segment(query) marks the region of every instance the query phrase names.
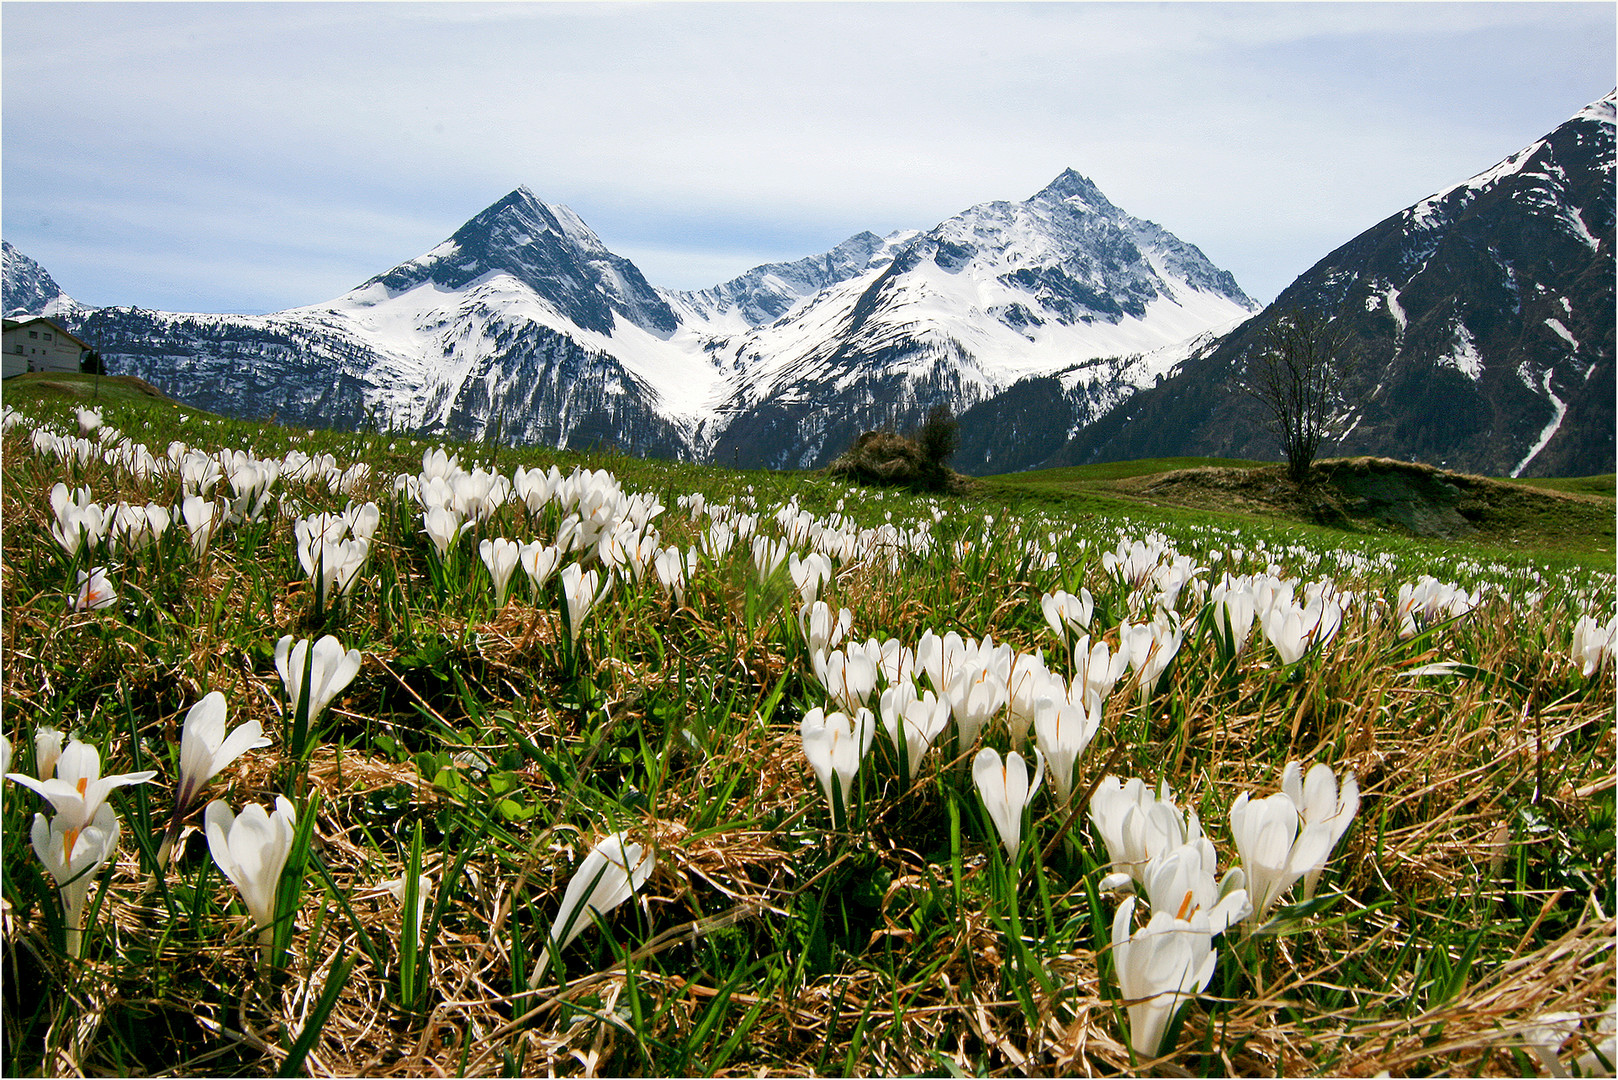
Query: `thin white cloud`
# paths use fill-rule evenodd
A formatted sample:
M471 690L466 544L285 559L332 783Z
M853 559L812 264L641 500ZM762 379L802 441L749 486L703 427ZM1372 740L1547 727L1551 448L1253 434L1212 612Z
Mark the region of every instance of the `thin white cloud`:
M577 209L616 251L644 253L653 282L695 288L715 268L822 251L858 229L925 228L977 201L1026 198L1067 166L1091 176L1118 205L1195 243L1266 300L1328 250L1378 219L1507 155L1612 87L1614 9L1598 4L413 4L11 4L0 59L5 234L63 281L88 268L86 237L105 251L194 251L214 296L231 280L266 291L240 303L255 310L330 298L298 291L352 284L431 247L479 209L519 184ZM129 303L185 308L178 263L167 295L153 295L155 276L129 279ZM64 69L54 61L64 39L83 60ZM237 275L228 272L232 249L256 255Z

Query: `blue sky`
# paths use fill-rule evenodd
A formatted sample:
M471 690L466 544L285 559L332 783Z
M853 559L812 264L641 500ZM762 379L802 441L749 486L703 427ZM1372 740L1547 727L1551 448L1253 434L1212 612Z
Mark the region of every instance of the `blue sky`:
M1092 178L1116 205L1195 244L1263 302L1320 258L1382 218L1511 154L1614 88L1617 33L1613 3L1130 4L225 4L3 3L0 16L0 231L80 301L182 311L263 312L326 300L433 246L488 204L524 183L544 200L568 205L655 284L688 289L719 283L760 262L819 253L862 229L925 228L979 201L1027 198L1068 166Z

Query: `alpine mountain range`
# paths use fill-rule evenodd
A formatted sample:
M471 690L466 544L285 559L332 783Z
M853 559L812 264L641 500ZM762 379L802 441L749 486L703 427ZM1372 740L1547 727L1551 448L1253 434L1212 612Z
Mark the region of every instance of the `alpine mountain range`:
M34 262L5 242L4 309L49 315L100 350L109 373L137 375L183 402L215 412L306 426L379 427L460 438L578 448L608 444L636 454L752 467L807 468L824 465L866 429L915 427L940 402L962 417L956 467L978 475L1058 464L1186 454L1275 458L1276 450L1237 377L1269 318L1300 305L1329 313L1347 337L1341 452L1382 454L1476 472L1573 475L1614 468L1614 97L1609 95L1512 157L1383 221L1320 260L1264 311L1193 245L1114 206L1091 181L1069 169L1028 200L979 204L923 232L860 233L820 256L764 265L702 292L658 289L573 213L521 187L478 214L438 246L328 302L260 316L169 313L77 304Z

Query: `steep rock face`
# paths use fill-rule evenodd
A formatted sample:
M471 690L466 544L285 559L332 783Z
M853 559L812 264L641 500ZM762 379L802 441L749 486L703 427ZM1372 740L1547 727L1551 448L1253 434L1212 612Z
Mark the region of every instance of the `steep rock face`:
M581 450L596 447L612 447L640 456L678 458L686 446L683 431L646 405L655 395L611 356L582 347L570 337L534 323L509 325L496 350L480 353L462 379L437 402L429 402L428 411L444 418L436 428L453 437Z
M289 319L273 316L188 316L126 308L101 308L72 319L71 331L100 346L109 374L136 374L182 402L225 415L320 427L356 428L377 417L367 398L369 368L375 357L356 341Z
M1128 400L1050 459L1051 465L1165 455L1278 456L1277 448L1254 404L1235 385L1248 355L1275 314L1293 307L1328 313L1344 339L1343 438L1322 452L1392 456L1489 475L1574 475L1612 471L1614 457L1614 99L1610 95L1506 160L1379 223L1324 258L1285 290L1268 311L1240 327L1218 349L1185 364L1175 377Z

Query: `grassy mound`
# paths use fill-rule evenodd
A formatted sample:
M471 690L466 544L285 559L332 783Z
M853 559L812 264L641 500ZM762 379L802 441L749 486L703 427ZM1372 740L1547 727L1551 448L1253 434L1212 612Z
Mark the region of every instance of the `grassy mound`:
M35 372L18 375L3 384L6 403L15 407L24 403L67 399L75 403L94 407L100 403L123 403L143 400L179 405L153 385L135 376L97 376L88 374L53 372Z
M1122 482L1119 487L1153 500L1206 509L1241 510L1354 530L1384 530L1423 538L1479 540L1512 545L1530 540L1556 547L1589 539L1610 553L1614 532L1612 498L1460 474L1430 466L1375 457L1357 457L1316 462L1310 487L1301 488L1289 481L1280 465L1255 468L1195 468L1139 477Z

